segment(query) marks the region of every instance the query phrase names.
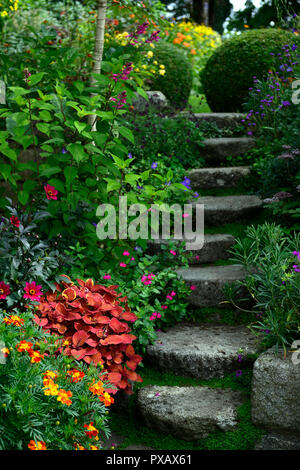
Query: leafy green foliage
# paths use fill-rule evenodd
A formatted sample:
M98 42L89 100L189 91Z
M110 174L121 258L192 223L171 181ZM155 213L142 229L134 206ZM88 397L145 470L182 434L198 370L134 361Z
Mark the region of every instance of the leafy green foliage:
M159 42L155 45L154 54L154 59L165 66L166 73L163 76L157 75L151 79L150 86L152 90L161 91L169 101L171 106L175 108L185 108L189 97L192 86L192 67L190 61L185 57L184 53L172 44L164 42Z
M241 111L243 104L246 100L249 90L253 86L253 76L260 80L266 77L269 69L277 69L276 64L276 55L282 52L282 46L286 44L299 44L299 40L292 32L275 29L262 29L260 30L251 30L227 40L219 47L209 59L201 75L201 79L208 103L213 111L218 112ZM274 56L269 55L274 52Z

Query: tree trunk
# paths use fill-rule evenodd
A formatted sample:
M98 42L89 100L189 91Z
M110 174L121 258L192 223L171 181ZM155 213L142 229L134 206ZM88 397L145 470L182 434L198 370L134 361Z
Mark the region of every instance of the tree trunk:
M202 24L204 19L203 17L204 7L204 1L206 0L193 0L193 11L192 16L194 21L199 24Z
M97 15L96 33L94 49L94 63L92 73L99 74L101 73L101 68L104 46L105 23L106 17L107 4L107 0L98 0ZM96 116L91 114L88 118L89 123L92 127L92 131L96 131ZM96 79L91 74L90 82L90 86L94 86Z

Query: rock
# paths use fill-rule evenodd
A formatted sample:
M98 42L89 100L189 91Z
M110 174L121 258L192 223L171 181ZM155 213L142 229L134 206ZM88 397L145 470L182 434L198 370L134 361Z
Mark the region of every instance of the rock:
M227 374L252 364L254 360L250 355L256 354L258 350L255 337L246 327L242 326L219 325L205 324L199 325L179 324L170 328L166 333L158 332L158 338L154 344L147 347L145 361L157 369L162 372L171 372L177 375L190 377L207 380L217 377L222 377ZM240 348L243 350L241 364L238 360L238 357Z
M220 129L225 127L230 128L234 128L241 124L241 121L244 117L244 115L239 113L191 113L189 116L191 120L196 121L200 123L204 122L215 123Z
M261 208L263 203L259 197L251 195L241 195L239 196L229 196L217 197L213 196L199 197L192 205L200 204L204 204L204 223L210 225L220 225L233 222L237 220L245 219L248 216Z
M228 156L234 157L238 156L242 156L255 146L255 140L251 138L245 137L231 137L229 138L212 138L204 140L202 143L204 146L199 149L200 155L205 158L206 162L210 162L212 161L220 163L225 161Z
M177 274L190 286L195 286L188 298L189 304L199 307L221 307L225 305L220 303L225 301L224 287L227 283L231 284L239 280L244 280L246 273L242 265L227 265L225 266L217 266L199 267L181 268L177 270ZM247 291L240 289L240 294L243 298Z
M185 251L191 254L192 258L189 260L189 264L194 265L209 263L222 259L227 259L230 255L228 251L234 244L235 240L233 236L228 234L205 234L204 239L204 244L202 247L202 240L199 244L199 248L198 249L196 243L192 243L194 244L193 250L188 250L189 244L186 245ZM149 253L154 254L161 253L161 245L168 245L169 240L164 240L149 240L148 245ZM180 244L183 240L180 241L174 240L175 244Z
M164 94L162 92L158 91L147 91L148 99L149 97L149 102L145 101L147 100L137 93L136 92L132 101L132 104L136 112L142 112L146 111L150 107L155 108L157 111L161 111L168 107L168 101Z
M250 167L222 167L218 168L209 168L195 169L190 172L189 176L191 183L192 188L196 190L201 189L224 188L229 188L236 187L240 184L241 180L250 174Z
M236 410L244 402L243 395L238 391L233 391L229 389L214 389L206 387L186 387L154 386L146 386L138 391L137 406L143 420L147 426L160 432L171 434L175 437L188 441L198 440L217 430L225 431L233 431L237 425L237 415Z
M271 434L264 435L260 441L255 445L255 450L300 450L300 436L281 435L283 434L269 433Z
M290 352L284 360L282 350L276 356L274 347L261 354L254 364L251 399L252 405L252 419L253 423L266 429L271 430L275 430L293 434L300 434L300 365L291 359L295 356Z

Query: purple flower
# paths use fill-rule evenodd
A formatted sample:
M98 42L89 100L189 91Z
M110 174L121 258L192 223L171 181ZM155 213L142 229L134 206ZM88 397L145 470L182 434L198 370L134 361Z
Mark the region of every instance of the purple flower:
M131 153L128 153L128 159L132 159L133 157Z
M242 376L242 370L237 370L236 373L237 378L238 377Z
M65 154L68 153L66 149L63 147L61 152L63 153L61 154Z
M158 165L158 163L157 162L153 162L151 165L152 170L153 169L156 169Z
M282 105L285 106L289 106L292 104L288 101L282 101Z

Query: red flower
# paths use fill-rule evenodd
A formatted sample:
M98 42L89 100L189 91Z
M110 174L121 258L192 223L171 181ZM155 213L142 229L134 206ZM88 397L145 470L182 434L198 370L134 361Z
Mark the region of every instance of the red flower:
M18 228L20 224L20 220L15 216L11 216L10 219L11 224L16 227Z
M34 282L30 283L26 282L25 292L27 293L22 296L26 299L35 300L39 301L41 296L43 295L42 291L41 290L42 285L36 285L36 282Z
M6 284L2 281L0 283L0 299L6 299L6 298L10 293L10 286Z
M48 184L44 186L44 187L46 194L48 200L53 199L53 200L57 200L57 196L58 192L54 187Z

